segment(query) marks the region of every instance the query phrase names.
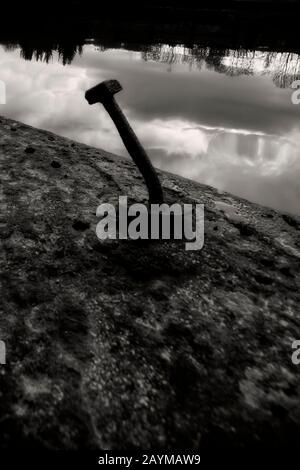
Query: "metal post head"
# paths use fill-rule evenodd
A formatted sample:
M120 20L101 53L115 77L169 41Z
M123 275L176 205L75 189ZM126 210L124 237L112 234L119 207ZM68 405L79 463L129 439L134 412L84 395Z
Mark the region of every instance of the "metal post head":
M102 82L90 89L85 93L85 97L90 105L97 103L102 103L112 98L114 94L115 94L122 90L121 84L116 80L107 80Z

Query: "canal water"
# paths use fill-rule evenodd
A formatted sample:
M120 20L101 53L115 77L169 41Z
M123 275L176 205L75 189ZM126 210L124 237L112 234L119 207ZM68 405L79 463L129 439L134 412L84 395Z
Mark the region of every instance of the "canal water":
M85 90L103 80L117 78L124 88L117 99L155 165L160 168L232 193L258 203L292 213L300 214L300 106L292 102L293 91L292 84L300 75L299 58L296 54L238 50L215 51L208 48L160 45L143 49L133 46L105 49L88 39L84 46L67 57L59 50L29 54L18 46L0 45L0 80L6 84L6 104L0 104L0 114L111 152L126 155L123 145L109 117L100 105L89 106L84 98Z

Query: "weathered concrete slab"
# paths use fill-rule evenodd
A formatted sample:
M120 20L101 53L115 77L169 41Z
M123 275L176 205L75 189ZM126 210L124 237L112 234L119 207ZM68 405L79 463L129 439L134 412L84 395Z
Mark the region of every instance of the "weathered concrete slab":
M1 117L0 128L0 163L1 167L0 226L1 297L0 338L7 344L7 364L0 367L0 421L1 447L22 446L68 449L87 448L195 448L241 447L271 442L279 446L298 441L300 426L300 367L292 364L292 342L300 337L299 298L300 218L281 214L199 184L165 173L161 174L168 201L203 202L206 208L206 237L203 251L186 252L183 243L127 241L99 242L95 233L97 206L102 202L115 201L122 193L139 202L146 197L146 189L131 161Z

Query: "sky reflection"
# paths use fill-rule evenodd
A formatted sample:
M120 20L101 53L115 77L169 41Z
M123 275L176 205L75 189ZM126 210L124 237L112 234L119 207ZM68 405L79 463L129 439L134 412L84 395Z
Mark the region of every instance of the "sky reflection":
M99 51L92 45L85 45L81 56L76 55L72 63L64 66L59 61L56 53L48 64L34 60L26 61L20 57L20 50L5 51L0 45L0 77L7 85L7 105L0 105L0 114L118 154L127 154L111 121L101 106L89 106L84 99L85 90L104 79L117 78L125 89L117 98L153 161L158 167L236 194L259 203L290 212L300 214L300 107L291 103L291 89L276 86L272 77L259 70L263 61L261 54L251 59L251 73L245 75L220 73L203 63L201 67L194 67L187 61L168 63L155 61L141 52L122 50ZM245 63L236 63L236 67L245 68Z

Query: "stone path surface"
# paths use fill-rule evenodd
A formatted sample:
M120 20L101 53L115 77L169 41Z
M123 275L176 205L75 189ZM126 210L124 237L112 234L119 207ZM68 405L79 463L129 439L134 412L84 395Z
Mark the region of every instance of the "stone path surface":
M18 447L60 449L114 449L185 448L196 449L241 448L270 443L276 446L298 443L300 428L300 366L292 363L292 342L300 339L300 218L268 209L192 181L160 172L167 202L196 202L205 204L205 245L201 251L186 251L182 241L99 241L95 234L97 206L102 202L116 202L119 195L128 195L131 201L145 201L147 194L141 177L131 161L11 120L0 118L0 274L1 278L0 337L7 346L7 364L0 366L0 448Z

